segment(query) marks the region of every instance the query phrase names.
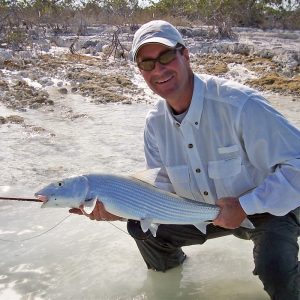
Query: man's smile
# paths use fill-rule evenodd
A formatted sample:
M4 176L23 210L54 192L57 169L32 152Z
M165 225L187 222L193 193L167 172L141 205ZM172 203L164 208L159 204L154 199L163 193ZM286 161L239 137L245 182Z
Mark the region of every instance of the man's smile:
M155 83L158 84L162 84L166 83L171 80L174 76L175 75L170 75L170 76L164 79L160 80L156 80Z

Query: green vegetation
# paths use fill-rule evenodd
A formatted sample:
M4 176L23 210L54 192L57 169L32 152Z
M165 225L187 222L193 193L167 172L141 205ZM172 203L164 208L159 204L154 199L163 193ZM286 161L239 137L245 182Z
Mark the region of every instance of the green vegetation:
M137 25L153 19L164 19L176 25L190 26L195 25L208 25L211 30L210 38L236 38L232 26L239 26L256 27L264 29L270 28L291 29L300 29L300 0L286 0L282 1L276 0L163 0L157 1L149 0L149 6L145 7L140 6L138 0L80 0L32 0L0 0L0 47L8 47L15 50L21 49L31 44L33 40L44 36L49 30L52 34L71 33L79 35L86 35L88 26L95 26L103 24L120 25L129 25L133 32L138 27Z
M267 28L300 29L300 0L286 0L284 1L274 0L171 0L149 1L149 6L145 7L141 7L138 0L81 0L81 3L77 0L0 0L0 32L3 31L3 27L25 25L27 26L38 25L48 26L57 31L67 31L76 26L79 33L84 34L85 26L101 24L135 24L142 23L151 19L163 18L171 21L177 25L200 24L212 25L216 26L220 35L223 36L230 35L230 30L231 26L253 26L263 28Z

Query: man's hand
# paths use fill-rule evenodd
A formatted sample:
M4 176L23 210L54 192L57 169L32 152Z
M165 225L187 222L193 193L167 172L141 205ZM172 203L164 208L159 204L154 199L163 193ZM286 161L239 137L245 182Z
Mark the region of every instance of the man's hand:
M111 214L105 210L104 206L102 203L102 202L97 201L94 210L89 214L88 214L84 211L83 206L80 206L80 208L73 208L68 211L71 213L72 213L80 215L84 215L92 220L103 221L111 221L122 220L122 218L118 216Z
M238 198L232 197L227 197L223 198L220 198L216 203L220 208L221 209L219 214L217 217L213 222L214 225L222 227L229 229L233 229L238 228L246 217L247 216L240 204Z

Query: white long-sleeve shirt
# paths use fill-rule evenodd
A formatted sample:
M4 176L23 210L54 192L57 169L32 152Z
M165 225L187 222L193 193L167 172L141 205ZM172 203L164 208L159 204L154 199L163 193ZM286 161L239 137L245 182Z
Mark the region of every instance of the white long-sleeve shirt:
M144 135L144 143L147 168L161 168L158 186L176 193L181 196L213 204L221 197L238 197L242 207L248 215L267 212L276 215L283 215L300 206L300 131L289 123L280 113L275 110L254 90L240 84L207 75L194 75L194 91L189 109L181 123L174 119L171 109L164 100L159 100L153 110L148 113Z

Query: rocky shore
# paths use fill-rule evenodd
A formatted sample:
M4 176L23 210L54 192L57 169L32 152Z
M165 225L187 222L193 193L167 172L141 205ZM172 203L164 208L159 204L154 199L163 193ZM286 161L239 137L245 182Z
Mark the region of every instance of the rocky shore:
M117 31L113 27L90 28L90 36L77 37L71 36L50 36L42 38L36 38L36 43L29 49L22 49L17 52L0 46L0 104L16 111L23 111L27 109L39 109L43 107L51 108L55 103L49 95L49 88L55 88L61 94L76 93L95 103L107 103L112 102L128 104L148 101L152 100L145 88L141 86L137 79L138 71L129 58L129 50L134 33L127 27ZM191 54L191 63L194 70L200 73L207 73L236 80L264 92L291 96L295 102L300 100L300 32L268 31L259 31L252 29L236 29L237 39L233 41L212 39L207 28L180 28ZM13 118L8 120L2 117L0 123L12 122ZM37 31L32 33L38 35Z

